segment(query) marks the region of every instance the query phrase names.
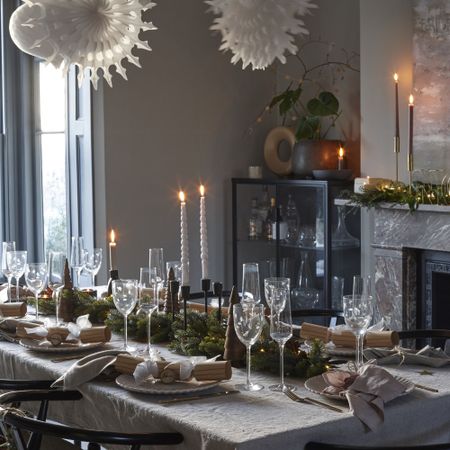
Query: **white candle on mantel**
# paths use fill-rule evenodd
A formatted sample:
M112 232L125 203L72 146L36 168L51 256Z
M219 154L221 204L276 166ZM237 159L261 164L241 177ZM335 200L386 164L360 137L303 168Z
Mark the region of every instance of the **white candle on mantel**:
M205 188L202 184L199 189L200 193L200 253L201 259L202 279L208 279L208 251L207 234L206 211L205 192Z
M110 233L109 252L110 271L111 270L117 269L116 264L116 247L117 245L115 241L115 233L113 229L112 229Z
M181 239L181 272L182 270L181 279L181 285L185 286L189 285L189 250L188 235L187 220L185 195L183 191L180 191L179 194L180 205Z

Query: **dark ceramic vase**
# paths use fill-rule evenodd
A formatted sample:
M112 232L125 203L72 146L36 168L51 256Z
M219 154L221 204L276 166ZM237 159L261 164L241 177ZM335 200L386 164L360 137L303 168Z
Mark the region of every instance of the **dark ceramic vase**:
M338 150L341 143L336 140L301 140L294 145L292 155L292 171L294 175L302 177L312 177L312 170L333 170L337 169L338 159Z

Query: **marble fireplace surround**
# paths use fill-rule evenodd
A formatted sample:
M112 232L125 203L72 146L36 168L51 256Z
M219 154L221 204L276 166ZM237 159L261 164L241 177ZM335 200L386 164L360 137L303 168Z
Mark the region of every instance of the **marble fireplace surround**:
M433 205L422 205L412 214L406 206L389 204L384 204L374 210L374 230L372 238L372 245L375 261L375 293L381 314L391 320L390 326L396 330L416 328L416 307L418 299L417 286L417 269L419 250L429 250L450 252L450 207Z

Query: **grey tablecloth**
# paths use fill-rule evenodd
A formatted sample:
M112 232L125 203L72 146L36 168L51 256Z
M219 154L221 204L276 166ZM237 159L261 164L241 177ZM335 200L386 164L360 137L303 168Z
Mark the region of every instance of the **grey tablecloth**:
M268 390L267 386L278 380L264 375L256 375L255 379L267 387L263 391L177 404L163 407L157 403L158 397L130 393L112 383L92 382L83 386L84 399L80 402L62 402L51 407L50 416L73 426L129 432L178 431L184 435L185 443L175 448L197 450L233 449L254 450L302 449L307 442L312 440L345 444L383 445L450 442L450 368L434 369L434 376L423 376L418 373L424 368L410 366L399 368L388 368L394 373L407 377L415 382L439 388L438 394L417 390L388 404L385 410L385 423L375 432L366 433L358 420L348 413L340 414L313 406L295 403L283 395ZM22 379L57 379L73 362L52 363L49 356L33 353L13 343L0 342L0 377ZM244 381L244 372L234 370L232 383ZM307 394L301 383L297 382L299 394ZM162 353L172 358L163 348Z

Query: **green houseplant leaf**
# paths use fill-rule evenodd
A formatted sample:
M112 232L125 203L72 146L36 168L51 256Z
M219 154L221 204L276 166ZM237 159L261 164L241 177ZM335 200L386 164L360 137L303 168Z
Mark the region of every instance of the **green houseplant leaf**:
M316 139L320 134L320 121L319 117L311 116L304 116L300 118L296 132L296 140L298 141L302 139Z
M337 115L339 111L339 100L330 92L324 91L319 94L317 98L311 99L307 104L307 108L310 114L316 116L322 117L324 116Z

